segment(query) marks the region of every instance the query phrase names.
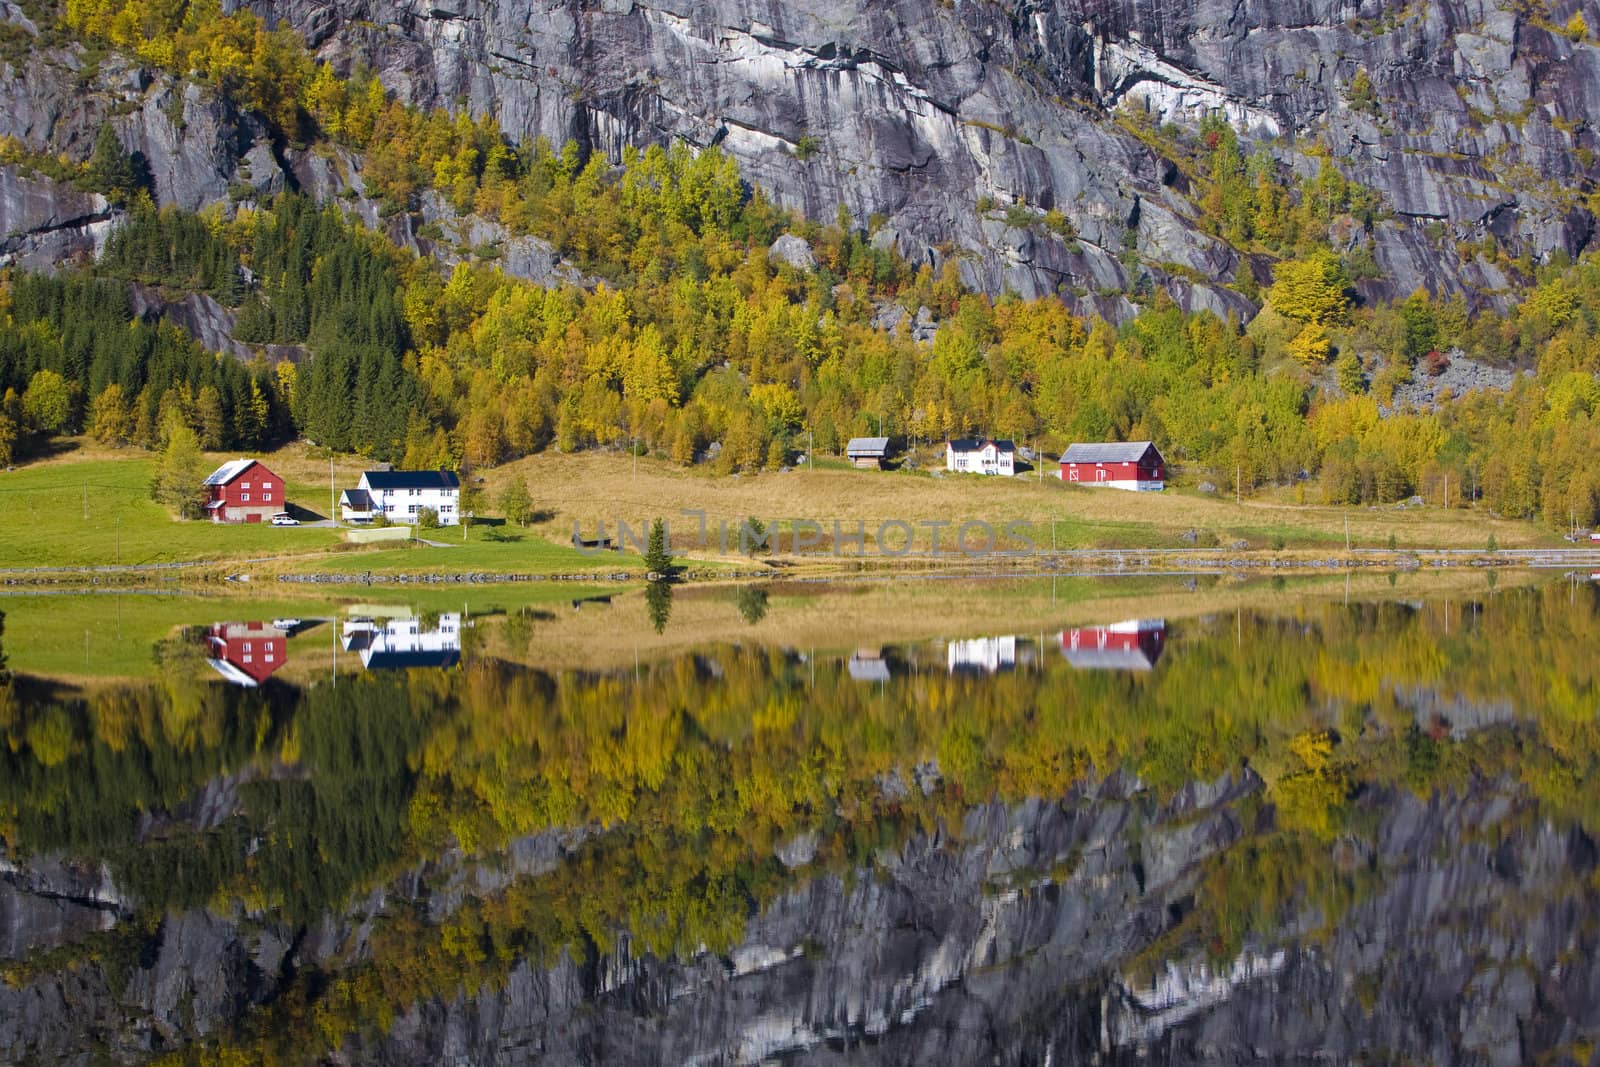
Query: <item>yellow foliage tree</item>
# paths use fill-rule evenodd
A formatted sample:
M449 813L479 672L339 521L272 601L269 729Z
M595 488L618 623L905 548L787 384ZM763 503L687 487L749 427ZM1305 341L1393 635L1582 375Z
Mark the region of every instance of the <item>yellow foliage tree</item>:
M1268 292L1268 302L1279 313L1303 323L1332 324L1343 320L1349 307L1345 290L1348 283L1342 264L1330 250L1322 249L1305 258L1279 262L1274 269L1274 282Z
M1332 351L1331 341L1326 328L1319 323L1313 322L1306 325L1288 344L1289 353L1303 365L1309 368L1319 367L1327 361Z

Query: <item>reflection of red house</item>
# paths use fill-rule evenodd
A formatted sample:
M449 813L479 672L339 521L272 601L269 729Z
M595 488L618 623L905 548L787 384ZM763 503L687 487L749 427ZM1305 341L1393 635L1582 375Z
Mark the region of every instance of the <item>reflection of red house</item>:
M1165 485L1165 467L1163 457L1150 441L1118 443L1071 444L1061 458L1061 477L1064 482L1137 491L1160 491Z
M283 481L258 461L249 459L239 459L224 464L204 481L208 497L205 507L206 515L211 521L258 523L286 510Z
M207 633L210 664L231 683L251 687L259 685L286 662L287 631L269 622L227 622L213 625Z
M1107 626L1077 628L1063 631L1061 637L1062 654L1073 666L1081 669L1150 670L1161 656L1164 646L1165 620L1132 620Z

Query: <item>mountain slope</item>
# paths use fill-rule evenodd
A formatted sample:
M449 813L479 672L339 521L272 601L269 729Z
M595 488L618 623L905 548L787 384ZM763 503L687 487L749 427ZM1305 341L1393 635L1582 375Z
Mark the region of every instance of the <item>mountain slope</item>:
M306 0L264 0L251 6L265 18L294 26L337 67L368 63L387 86L417 104L492 113L510 137L570 138L616 159L624 145L683 140L730 150L748 179L812 218L831 219L840 205L917 263L955 256L968 283L990 292L1060 293L1081 309L1126 315L1126 298L1101 295L1163 285L1185 306L1250 311L1231 283L1267 280L1261 245L1221 239L1185 163L1168 123L1193 132L1207 114L1224 115L1246 141L1267 145L1284 171L1314 177L1324 153L1350 182L1374 191L1381 206L1373 220L1329 217L1327 237L1340 249L1365 245L1377 269L1363 287L1370 298L1398 298L1420 285L1502 306L1521 277L1507 262L1578 254L1591 240L1595 137L1586 120L1600 105L1600 56L1575 8L1506 10L1478 0L1431 1L1395 12L1378 3L1001 4L928 2L779 4L770 0L510 4L464 0L420 6L371 0L335 8ZM1061 210L1075 233L1058 234L1006 206Z

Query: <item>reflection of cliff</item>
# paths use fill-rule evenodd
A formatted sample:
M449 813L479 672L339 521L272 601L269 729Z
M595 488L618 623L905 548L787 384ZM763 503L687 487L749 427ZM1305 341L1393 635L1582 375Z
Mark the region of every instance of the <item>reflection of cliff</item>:
M415 617L380 619L362 618L345 621L341 642L344 650L359 653L364 667L370 670L449 667L459 663L461 644L461 615L447 612L431 622Z
M1159 659L1164 648L1166 624L1162 619L1149 620L1132 620L1107 626L1081 627L1063 631L1060 638L1063 655L1077 669L1091 669L1149 671Z
M1600 905L1587 887L1596 851L1584 833L1552 827L1527 801L1482 783L1458 797L1422 801L1407 791L1377 790L1362 801L1372 840L1338 870L1260 869L1289 888L1272 928L1245 934L1273 939L1214 960L1181 935L1194 914L1239 905L1207 896L1204 872L1236 849L1276 855L1271 830L1246 820L1261 783L1248 774L1189 789L1164 806L1124 779L1091 786L1064 802L976 806L948 833L913 836L866 867L842 872L799 865L798 884L763 905L728 952L657 959L624 933L586 961L513 959L504 980L466 996L447 984L398 1014L387 1037L350 1036L342 1058L354 1063L753 1063L789 1054L814 1063L1271 1062L1315 1056L1334 1063L1372 1057L1423 1062L1522 1063L1600 1029ZM393 885L376 913L364 902L307 929L226 921L199 909L172 914L135 956L118 999L92 962L69 981L48 975L0 993L0 1056L64 1056L82 1030L78 1013L125 1027L113 1049L129 1060L147 1024L172 1040L194 1028L213 1033L287 993L297 973L345 967L385 911L470 922L513 901L539 901L549 872L583 861L582 836L539 834L482 866L448 856ZM1355 901L1313 944L1297 942L1324 905L1364 884ZM7 874L0 901L28 893ZM406 967L438 965L425 954ZM1161 956L1145 959L1165 934ZM27 910L0 904L0 916Z

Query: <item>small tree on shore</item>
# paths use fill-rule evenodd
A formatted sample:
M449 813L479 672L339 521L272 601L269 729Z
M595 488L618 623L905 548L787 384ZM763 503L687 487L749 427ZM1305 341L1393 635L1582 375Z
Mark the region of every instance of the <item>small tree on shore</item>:
M673 567L672 560L667 544L667 536L665 522L658 517L651 526L645 558L647 569L652 573L664 576L670 575Z
M186 425L176 424L170 428L152 484L152 497L184 519L199 511L204 504L206 495L203 480L201 451L196 433Z
M525 479L519 477L513 479L500 494L499 504L506 521L525 527L532 516L533 504Z
M438 513L434 508L424 507L417 512L417 525L420 529L431 530L439 528L439 518Z

